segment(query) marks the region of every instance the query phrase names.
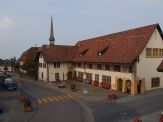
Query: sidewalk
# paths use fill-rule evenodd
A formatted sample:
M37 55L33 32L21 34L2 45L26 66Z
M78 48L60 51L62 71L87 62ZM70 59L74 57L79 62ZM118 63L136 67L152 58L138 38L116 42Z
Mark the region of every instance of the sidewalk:
M93 101L108 100L107 95L109 93L117 93L118 97L119 98L123 96L126 96L122 94L122 93L115 90L109 89L111 90L105 89L103 89L92 85L88 85L88 93L86 94L84 94L83 87L84 89L84 84L81 82L71 80L73 81L65 81L66 83L66 87L64 88L58 88L58 84L57 83L53 84L55 83L48 83L44 81L39 81L29 80L32 82L38 83L38 84L46 86L53 88L58 91L60 91L66 94L70 94L79 99L83 101ZM69 88L72 86L70 86L71 84L75 84L76 88L76 89L77 90L73 91Z

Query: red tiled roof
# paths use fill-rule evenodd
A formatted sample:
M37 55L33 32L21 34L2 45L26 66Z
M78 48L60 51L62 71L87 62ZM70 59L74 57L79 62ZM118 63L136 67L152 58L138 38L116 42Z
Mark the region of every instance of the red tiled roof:
M145 47L155 29L158 28L160 32L161 30L158 24L155 24L147 26L138 28L112 34L94 38L81 41L80 41L75 45L78 46L79 50L74 59L73 60L73 61L78 62L98 62L117 63L132 63L139 55ZM108 48L104 54L100 56L97 55L98 52L106 48L107 48L108 46ZM80 56L80 52L81 52L86 49L90 49L82 56Z
M51 62L71 62L73 59L76 53L77 48L76 46L72 46L58 45L50 45L52 46L48 46L44 47L45 48L41 51L41 55L43 55L45 61L50 63Z
M32 47L30 48L24 52L22 54L20 58L20 61L35 61L36 56L37 54L37 50L38 52L39 47Z
M159 72L163 72L163 60L158 67L157 70Z
M155 29L157 28L161 34L162 32L160 26L157 24L152 24L154 25L150 25L143 27L137 28L112 34L94 38L81 41L80 41L74 46L60 45L56 45L52 46L44 45L38 49L33 47L24 52L21 57L21 60L35 60L37 53L37 57L39 54L43 55L46 62L93 62L120 63L133 63L145 47ZM99 52L103 53L103 55L99 56L98 53ZM81 55L82 52L82 57Z

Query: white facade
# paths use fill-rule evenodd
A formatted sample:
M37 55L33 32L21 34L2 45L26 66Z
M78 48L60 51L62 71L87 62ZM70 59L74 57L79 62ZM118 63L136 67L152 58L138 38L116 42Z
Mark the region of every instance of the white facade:
M8 69L7 72L12 72L13 70L14 69L10 66L7 66ZM0 72L5 72L4 67L5 66L0 66Z
M46 68L45 69L42 65L41 68L39 65L38 70L38 76L39 78L38 79L45 81L49 80L47 78L47 64L44 60L43 56L40 56L39 59L39 64L41 64L45 63L46 64Z
M21 68L22 65L23 67L24 62L22 61L19 62L20 68L20 70L22 73L26 73L26 71Z
M69 63L60 63L60 67L58 67L54 68L54 63L46 63L44 60L43 56L40 56L39 61L40 64L41 62L42 66L45 62L46 66L46 68L43 68L43 66L42 67L39 67L39 79L42 80L50 82L55 81L56 81L56 74L59 74L59 80L67 80L68 67L71 67L71 64Z
M87 73L91 73L92 75L92 80L95 80L95 74L98 74L99 76L99 82L102 82L102 77L103 75L112 77L111 78L111 88L113 89L117 89L116 81L117 83L118 79L122 79L124 81L130 80L131 81L135 81L135 75L137 79L144 79L145 83L145 91L150 90L158 88L163 88L163 77L162 73L158 72L157 69L163 58L154 57L148 58L150 57L146 57L146 48L158 48L163 49L163 41L159 33L158 29L156 29L153 33L146 46L140 54L139 57L140 60L133 65L133 73L125 72L121 72L110 70L112 71L103 70L99 70L93 67L92 69L86 68L78 68L76 67L72 68L72 63L65 63L57 62L61 64L60 65L58 68L54 68L54 63L46 63L44 60L43 56L40 56L39 59L39 63L44 64L46 64L46 67L39 67L39 72L38 70L40 80L48 81L49 82L56 81L56 74L59 74L59 79L62 80L67 80L68 78L68 73L69 71L74 72L75 70L77 74L76 74L78 77L78 72ZM160 86L158 87L153 87L152 89L151 83L151 79L157 77L161 78L160 79ZM121 64L121 70L123 66ZM70 68L71 70L68 69Z
M163 48L163 41L158 31L158 29L156 29L153 33L151 37L146 46L142 52L139 57L140 60L138 64L138 61L136 65L137 69L137 77L142 79L143 77L145 80L145 90L149 90L159 88L159 87L152 88L151 85L151 78L155 77L159 77L160 79L160 87L163 88L163 74L157 71L157 68L163 59L163 58L159 58L153 57L150 58L146 57L146 48Z

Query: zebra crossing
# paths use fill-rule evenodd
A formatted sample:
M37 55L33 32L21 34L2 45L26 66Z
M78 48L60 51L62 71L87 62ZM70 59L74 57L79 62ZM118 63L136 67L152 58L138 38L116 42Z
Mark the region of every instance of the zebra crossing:
M54 96L43 97L37 98L37 103L40 104L45 104L55 102L63 101L67 100L71 100L75 98L73 96L68 94L68 95Z

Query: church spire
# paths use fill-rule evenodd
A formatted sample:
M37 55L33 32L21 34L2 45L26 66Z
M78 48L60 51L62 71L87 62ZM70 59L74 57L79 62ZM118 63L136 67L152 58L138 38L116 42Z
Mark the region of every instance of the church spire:
M53 20L51 15L51 22L50 33L49 42L50 40L50 45L54 45L55 37L54 39L53 26Z

